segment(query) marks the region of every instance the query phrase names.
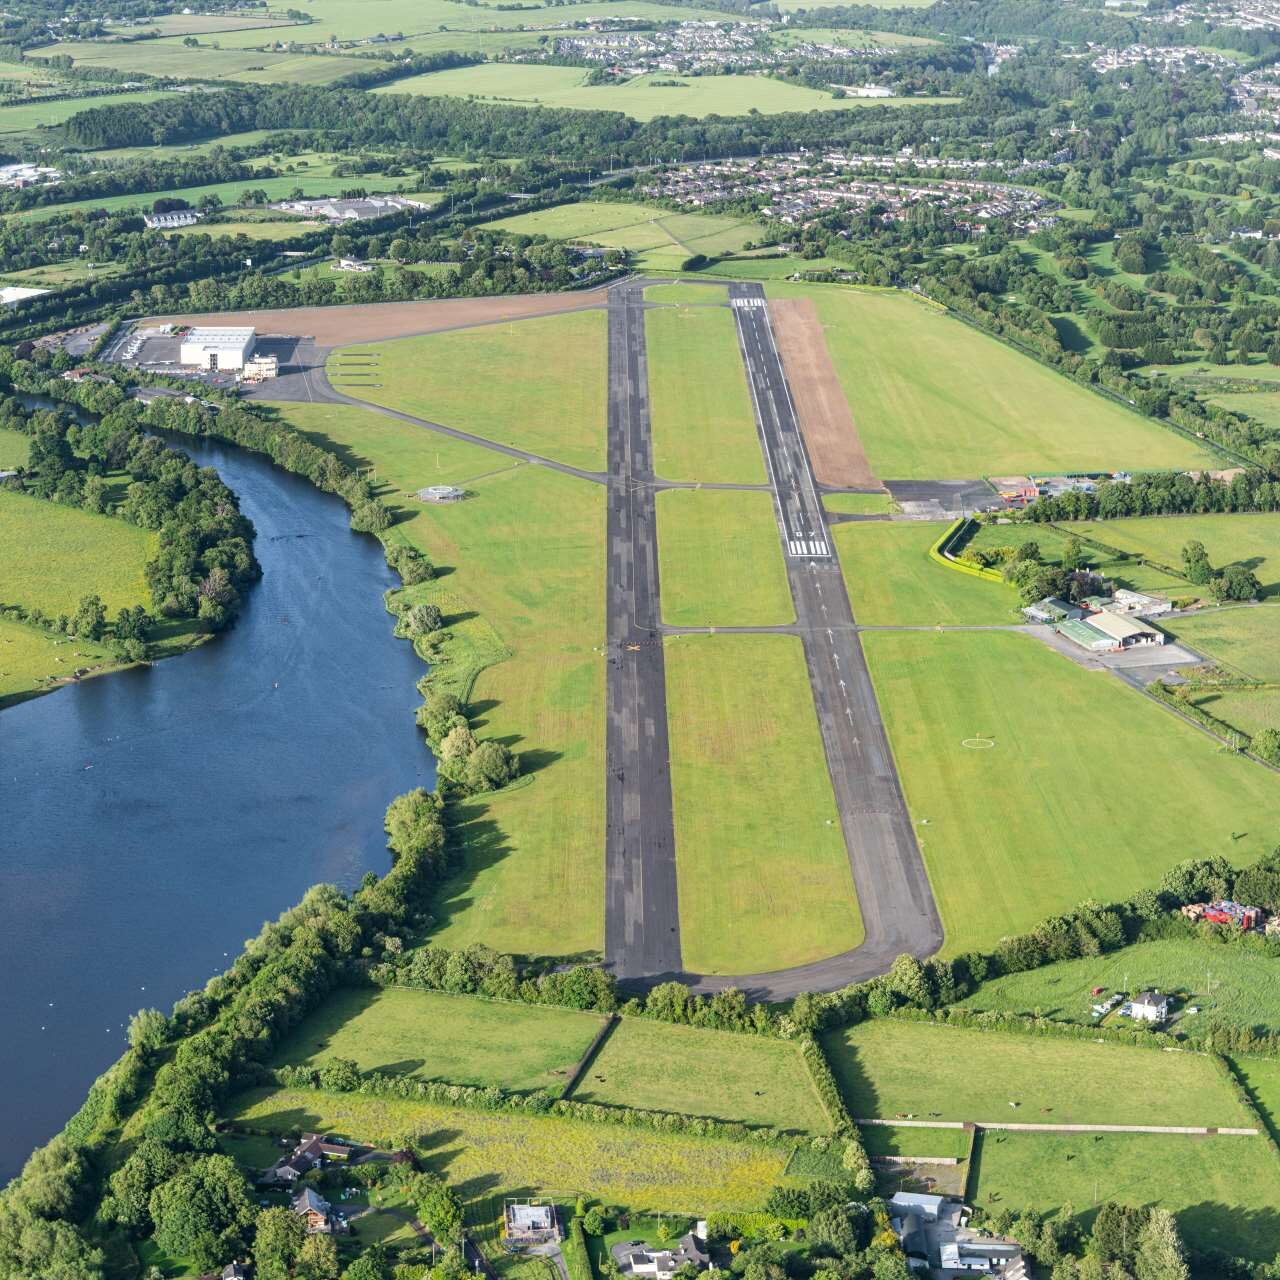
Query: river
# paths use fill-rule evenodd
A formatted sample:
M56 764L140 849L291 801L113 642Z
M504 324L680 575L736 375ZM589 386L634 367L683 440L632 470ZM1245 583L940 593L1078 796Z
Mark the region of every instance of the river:
M124 1050L127 1018L142 1005L168 1010L175 999L225 968L247 939L319 881L352 887L365 871L389 865L381 819L389 799L415 786L434 786L434 763L413 721L414 683L425 670L409 644L395 639L380 596L396 581L373 538L349 532L344 504L250 453L176 438L173 443L223 475L257 528L256 552L264 570L232 630L191 653L145 668L99 677L0 712L0 1028L0 1186L19 1170L30 1150L53 1135L80 1104L92 1080Z

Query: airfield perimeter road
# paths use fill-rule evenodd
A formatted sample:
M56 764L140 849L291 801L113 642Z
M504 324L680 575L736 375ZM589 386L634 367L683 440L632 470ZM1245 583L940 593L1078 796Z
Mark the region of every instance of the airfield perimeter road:
M664 654L662 640L642 288L628 283L611 289L608 313L608 402L606 852L605 958L621 980L674 974L681 969L675 849L669 758Z

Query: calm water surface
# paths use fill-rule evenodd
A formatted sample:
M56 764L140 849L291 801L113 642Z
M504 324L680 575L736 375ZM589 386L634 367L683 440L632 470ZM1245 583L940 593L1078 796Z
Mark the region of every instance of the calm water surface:
M382 814L390 798L414 786L434 786L434 764L413 722L414 683L424 670L407 643L396 640L380 594L395 582L374 539L350 533L342 502L246 453L175 438L199 463L217 467L258 529L256 551L264 571L233 631L189 654L146 669L109 675L0 712L0 1185L19 1170L27 1154L57 1131L82 1100L90 1083L125 1047L124 1025L137 1008L151 1004L167 1012L176 998L227 966L245 940L319 881L351 887L366 870L387 868Z

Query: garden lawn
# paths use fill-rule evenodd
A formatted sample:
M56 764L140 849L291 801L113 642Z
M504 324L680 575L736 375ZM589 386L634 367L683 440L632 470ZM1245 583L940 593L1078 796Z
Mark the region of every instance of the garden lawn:
M1181 577L1171 575L1136 558L1123 558L1084 544L1087 566L1105 578L1131 590L1156 593L1174 598L1198 596L1198 590ZM1000 547L1019 547L1028 542L1035 542L1040 550L1041 560L1048 566L1060 565L1070 537L1051 527L1027 522L1002 525L984 524L966 545L988 550ZM1065 524L1059 527L1093 537L1114 546L1105 536L1105 526L1087 529L1081 525ZM1180 559L1169 563L1171 568L1179 569Z
M666 640L665 655L683 967L701 973L744 974L791 967L848 950L862 941L862 926L799 638L782 635L689 635Z
M523 780L497 795L468 801L460 807L461 870L438 893L432 911L439 923L436 939L453 948L480 941L508 952L563 955L598 951L603 940L604 663L596 648L604 641L604 489L543 467L526 465L395 419L351 406L287 404L277 406L291 423L333 446L352 466L376 466L380 493L397 515L389 539L414 545L450 572L415 590L415 598L438 603L446 616L447 634L431 660L439 686L469 700L479 733L501 739L520 755ZM462 485L474 496L446 507L420 503L407 495L433 482ZM544 384L524 388L525 409L541 416Z
M732 314L728 308L681 307L646 311L645 319L648 377L655 471L662 479L762 485L766 480L761 447Z
M101 646L80 640L58 642L43 629L0 618L0 709L46 691L50 682L67 677L71 671L88 666L109 670L117 665L116 658Z
M229 1114L244 1125L282 1135L308 1129L384 1146L400 1142L405 1133L421 1134L426 1166L446 1177L464 1201L501 1194L579 1194L638 1210L679 1212L694 1204L700 1212L761 1209L770 1188L781 1180L787 1148L652 1133L637 1129L567 1119L455 1109L426 1103L302 1090L254 1089L233 1100Z
M0 470L15 469L26 465L29 455L29 437L24 433L6 428L0 428Z
M658 492L656 503L663 622L685 627L779 625L794 622L795 614L778 535L772 495L764 492L698 489L680 489Z
M341 384L340 362L345 357L375 351L380 362L374 372L379 386L345 386L347 394L582 468L603 469L606 449L607 317L601 311L585 311L459 330L340 350L328 359L327 372Z
M1253 608L1233 607L1212 610L1170 620L1163 628L1193 648L1241 674L1256 680L1280 683L1280 609L1275 604Z
M968 1009L1029 1014L1092 1026L1093 987L1102 986L1107 992L1155 988L1176 997L1176 1030L1192 1037L1216 1022L1280 1030L1280 961L1248 950L1190 939L1143 942L1108 955L1063 961L1034 970L992 979L961 1003ZM1188 1015L1186 1006L1198 1007L1200 1013Z
M635 1018L623 1018L616 1026L573 1095L574 1100L685 1114L818 1134L830 1132L830 1125L796 1045L773 1039L700 1029Z
M469 997L392 987L383 990L349 989L334 993L283 1045L276 1057L279 1063L319 1066L334 1058L353 1059L362 1072L376 1071L418 1078L523 1091L562 1088L604 1021L598 1014L495 1002Z
M1219 853L1244 866L1271 848L1280 818L1280 777L1247 761L1222 754L1214 741L1107 675L1086 670L1027 635L1008 633L869 633L862 637L881 710L946 932L945 953L992 947L1004 935L1020 932L1088 897L1108 902L1156 884L1167 867L1190 855L1186 837L1194 831L1196 851ZM995 740L991 749L966 748L964 740Z
M910 1114L917 1119L996 1123L1133 1125L1250 1127L1253 1123L1210 1058L1196 1054L1169 1054L1153 1049L1062 1038L960 1028L885 1019L876 1019L823 1036L823 1046L853 1117L892 1119Z
M669 284L660 284L647 287L644 291L644 297L646 301L665 304L722 305L727 302L727 286L714 284L695 284L677 282Z
M946 523L903 521L895 522L853 522L835 525L832 530L855 618L861 625L958 625L1013 624L1021 622L1018 594L1010 587L938 564L928 556L933 545L950 525Z
M1102 521L1073 523L1069 526L1122 550L1141 555L1180 570L1182 548L1189 540L1201 541L1215 570L1236 563L1243 564L1257 575L1265 596L1280 595L1280 514L1224 514L1162 517L1139 517Z
M700 118L710 115L739 116L754 110L765 115L792 112L857 110L871 106L933 105L957 101L953 98L835 99L829 94L759 75L675 76L665 72L639 76L618 85L591 85L583 68L527 64L486 63L409 77L381 87L373 92L474 98L513 106L533 105L621 113L643 122L665 114ZM556 10L558 20L566 11Z
M829 512L862 515L888 514L896 510L896 504L889 493L828 493L823 496L824 506Z
M143 571L155 542L155 535L120 520L9 491L0 491L0 602L38 608L47 615L74 614L82 596L98 593L111 617L122 607L151 603Z
M1175 1212L1182 1237L1193 1247L1261 1260L1273 1258L1280 1247L1280 1165L1265 1138L1221 1136L1205 1138L1138 1134L1072 1135L990 1134L980 1136L971 1186L976 1186L973 1202L987 1211L1031 1209L1051 1213L1068 1203L1089 1222L1101 1202L1115 1201L1136 1206L1158 1205Z
M1111 402L924 303L902 294L781 283L768 286L771 296L813 298L824 328L827 343L874 474L891 479L957 479L1025 472L1119 469L1141 470L1217 466L1216 456Z

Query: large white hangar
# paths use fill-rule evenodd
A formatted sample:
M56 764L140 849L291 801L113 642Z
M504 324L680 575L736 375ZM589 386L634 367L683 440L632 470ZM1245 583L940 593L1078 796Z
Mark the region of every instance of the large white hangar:
M256 330L252 327L198 327L190 330L182 338L179 357L180 364L210 371L242 370L253 350Z

